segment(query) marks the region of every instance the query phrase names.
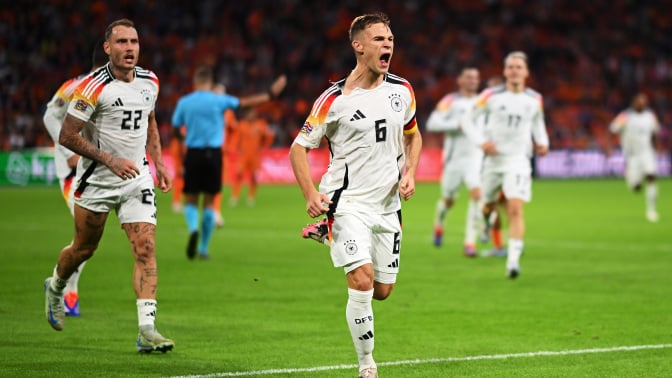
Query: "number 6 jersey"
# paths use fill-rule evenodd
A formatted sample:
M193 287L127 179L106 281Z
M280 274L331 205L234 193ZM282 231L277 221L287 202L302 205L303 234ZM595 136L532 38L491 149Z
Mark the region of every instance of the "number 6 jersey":
M322 137L326 137L331 155L330 164L320 183L319 191L329 196L334 203L331 207L340 210L352 210L378 214L390 213L400 209L399 185L405 160L404 154L403 135L418 132L415 114L416 106L413 90L409 82L402 78L391 74L386 74L382 82L378 87L368 90L356 88L347 95L343 94L344 78L337 82L321 94L314 103L310 114L294 142L309 149L319 147Z
M87 123L82 132L82 136L102 150L108 152L113 156L133 160L143 175L149 173L149 167L146 158L146 147L149 115L154 109L159 89L159 80L154 73L136 66L134 70L134 79L130 83L115 79L108 64L89 74L76 88L67 113ZM84 179L88 183L105 186L117 186L125 182L104 165L82 156L77 170L80 180Z

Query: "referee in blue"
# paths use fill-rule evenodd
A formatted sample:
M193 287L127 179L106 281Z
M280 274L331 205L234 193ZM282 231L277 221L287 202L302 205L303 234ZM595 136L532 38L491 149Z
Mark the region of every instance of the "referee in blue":
M286 78L283 74L274 81L267 92L241 97L213 92L214 81L212 67L201 66L196 69L193 79L194 91L179 99L172 116L172 124L175 136L186 144L187 150L183 160L184 184L183 192L185 201L184 214L189 232L189 239L186 252L189 259L194 259L199 238L199 215L198 203L199 197L203 193L203 215L200 230L200 244L198 248L199 256L205 260L209 257L208 248L215 225L215 209L213 209L213 199L222 189L222 147L224 140L224 114L227 109L236 110L240 108L252 107L271 100L278 96L286 85ZM183 136L181 130L183 125L187 133Z

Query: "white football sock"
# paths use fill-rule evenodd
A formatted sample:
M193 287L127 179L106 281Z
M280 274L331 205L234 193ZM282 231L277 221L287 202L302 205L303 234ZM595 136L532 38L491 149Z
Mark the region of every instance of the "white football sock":
M83 261L77 268L70 277L65 288L65 292L73 292L77 293L78 291L78 281L83 268L86 262L87 261Z
M156 313L157 305L157 301L153 299L137 299L136 303L137 305L138 316L139 326L141 327L147 325L153 326L155 322Z
M523 249L523 241L519 239L515 239L509 238L508 243L507 268L515 268L519 267L519 259L522 253Z
M479 230L479 222L481 218L478 201L470 200L468 204L465 233L465 245L475 245L476 238L478 234Z
M51 288L54 292L59 293L63 293L65 286L66 288L67 282L69 280L65 280L59 277L57 273L57 266L55 266L53 271L52 278L50 285Z
M361 291L349 288L348 293L349 296L346 308L346 318L353 342L358 356L359 366L359 370L372 367L376 367L372 354L374 347L374 320L372 306L373 290L365 291Z
M656 183L648 183L646 186L646 198L647 210L650 211L655 211L656 209L656 204L658 192Z
M447 214L449 209L445 206L445 203L443 199L441 199L437 202L436 209L435 222L435 226L437 226L441 227Z

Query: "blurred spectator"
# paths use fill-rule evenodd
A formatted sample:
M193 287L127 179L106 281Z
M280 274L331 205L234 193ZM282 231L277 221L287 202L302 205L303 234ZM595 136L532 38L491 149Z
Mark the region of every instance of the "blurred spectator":
M5 1L0 8L0 148L38 147L51 142L38 123L51 94L63 80L89 68L89 49L97 32L115 18L143 18L141 66L151 67L163 80L157 107L157 121L165 126L180 94L190 92L192 69L202 64L215 65L216 78L234 93L245 94L260 92L280 71L289 73L289 85L275 107L264 112L273 122L277 145L288 145L307 115L306 99L315 98L328 80L338 80L355 64L344 38L353 15L375 10L372 5L352 0L310 2L249 0L245 2L116 0L114 8L99 0L84 6L72 1L46 0ZM397 40L406 48L397 52L391 71L414 82L421 128L436 103L444 93L455 90L452 79L463 65L477 66L484 77L500 75L503 56L514 49L530 52L531 85L545 95L548 126L555 148L583 149L604 146L613 136L605 132L612 116L627 105L629 94L644 90L664 127L672 124L672 39L672 2L595 0L587 2L552 0L531 2L516 0L393 1L380 8L390 16ZM427 138L425 146L440 146L440 138ZM664 145L669 151L671 142L667 132Z

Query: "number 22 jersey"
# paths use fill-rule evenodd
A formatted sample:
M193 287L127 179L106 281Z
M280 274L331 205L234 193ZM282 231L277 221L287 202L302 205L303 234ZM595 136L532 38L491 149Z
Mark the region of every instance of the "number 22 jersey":
M146 146L149 115L154 109L159 89L159 80L154 73L136 66L134 70L134 79L130 82L118 81L110 70L109 63L92 73L81 81L75 90L73 97L68 109L68 114L84 121L88 121L82 132L82 136L104 151L115 157L132 160L144 175L149 173L149 165L146 159ZM120 186L124 181L102 164L82 156L77 169L79 180L101 186Z

